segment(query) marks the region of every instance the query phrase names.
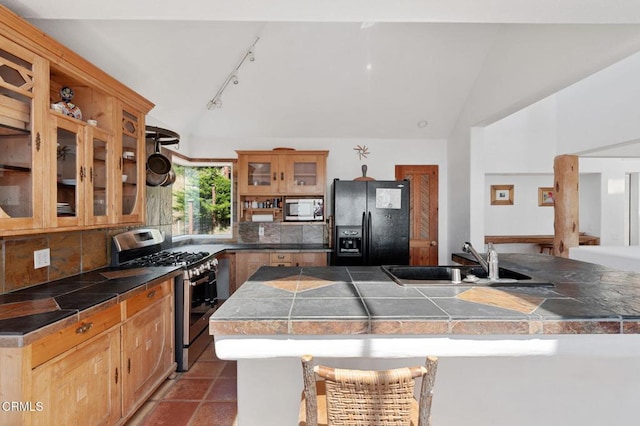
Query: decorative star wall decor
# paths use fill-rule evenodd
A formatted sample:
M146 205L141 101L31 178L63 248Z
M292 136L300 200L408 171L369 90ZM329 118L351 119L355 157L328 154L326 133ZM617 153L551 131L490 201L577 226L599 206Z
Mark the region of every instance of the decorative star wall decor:
M358 154L360 160L361 160L368 157L366 156L370 154L371 153L367 150L369 149L364 145L362 146L358 145L354 148L353 148L356 152L357 150L357 156Z

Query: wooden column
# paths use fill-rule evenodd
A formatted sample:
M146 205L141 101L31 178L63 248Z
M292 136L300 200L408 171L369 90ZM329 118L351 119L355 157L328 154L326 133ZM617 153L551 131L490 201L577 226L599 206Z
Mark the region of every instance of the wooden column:
M579 182L578 157L573 155L561 155L554 158L554 255L561 257L568 257L570 247L577 247L579 244Z

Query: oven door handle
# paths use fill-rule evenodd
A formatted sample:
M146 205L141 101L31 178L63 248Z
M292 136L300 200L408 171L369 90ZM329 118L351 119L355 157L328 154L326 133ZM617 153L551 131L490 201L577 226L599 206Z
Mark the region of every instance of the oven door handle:
M193 287L203 284L208 282L209 280L208 274L205 275L194 282L189 281L189 285Z

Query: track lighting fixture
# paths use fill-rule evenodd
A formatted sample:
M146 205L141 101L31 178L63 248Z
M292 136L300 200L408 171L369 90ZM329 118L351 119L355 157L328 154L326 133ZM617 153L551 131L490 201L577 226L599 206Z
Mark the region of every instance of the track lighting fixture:
M215 108L221 108L222 104L222 100L221 98L223 93L231 81L235 85L239 84L238 76L238 72L241 67L248 58L250 62L256 61L253 50L256 44L261 38L257 37L251 44L239 62L232 70L216 94L207 104L207 109L211 110Z

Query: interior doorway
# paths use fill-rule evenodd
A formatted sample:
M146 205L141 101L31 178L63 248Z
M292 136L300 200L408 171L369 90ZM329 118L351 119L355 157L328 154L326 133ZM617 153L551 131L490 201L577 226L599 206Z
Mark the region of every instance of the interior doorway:
M410 199L410 265L438 265L438 165L395 165L395 178L399 180L406 179L411 182Z

